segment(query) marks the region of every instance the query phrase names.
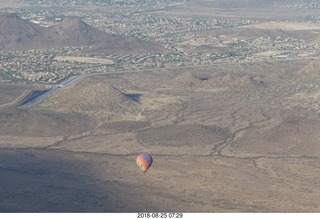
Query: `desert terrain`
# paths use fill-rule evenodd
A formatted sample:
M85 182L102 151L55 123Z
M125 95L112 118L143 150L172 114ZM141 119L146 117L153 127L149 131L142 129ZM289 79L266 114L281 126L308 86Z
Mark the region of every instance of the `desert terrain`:
M320 79L319 75L320 63L317 50L308 48L292 50L297 56L279 57L264 59L233 60L229 62L158 68L96 72L81 74L79 79L49 95L40 102L25 110L18 108L20 102L33 90L47 89L51 84L13 82L0 84L0 198L0 212L205 212L212 213L229 212L320 212L320 152L318 147L320 142ZM195 34L200 37L209 34L222 34L226 41L236 37L248 40L260 34L273 35L284 34L296 37L301 36L301 30L305 31L304 40L315 44L319 37L311 31L319 31L319 25L306 23L292 24L284 28L281 22L274 23L267 19L260 23L239 27L229 27L225 29L201 30ZM192 2L149 13L166 16L192 10L191 16L197 16L203 8L205 17L213 11L227 10L226 16L235 16L234 11L208 1ZM59 59L88 64L113 64L114 60L94 57L82 58L72 54L68 56L55 56ZM153 164L146 174L140 171L135 162L136 155L149 152L153 157ZM260 55L271 58L275 48L283 54L284 49L273 47L269 50L254 50L253 57ZM203 44L186 44L185 51L203 46L207 51L216 48ZM246 17L255 17L257 12L249 6ZM301 16L310 11L302 9ZM229 50L222 46L220 50Z
M1 197L5 197L1 205L2 211L51 211L84 212L88 211L133 212L147 211L210 212L315 212L319 210L318 200L319 194L319 153L317 146L319 139L319 111L317 70L320 65L318 60L307 61L271 63L223 65L199 69L183 69L175 71L150 72L104 75L95 75L81 79L69 86L60 90L36 106L26 111L9 108L1 110L1 173L5 176L1 182L2 192ZM152 153L155 163L145 175L137 168L134 158L140 153ZM139 100L132 99L130 94L139 94ZM221 72L233 72L238 69L235 74L221 75ZM200 80L205 75L208 80Z

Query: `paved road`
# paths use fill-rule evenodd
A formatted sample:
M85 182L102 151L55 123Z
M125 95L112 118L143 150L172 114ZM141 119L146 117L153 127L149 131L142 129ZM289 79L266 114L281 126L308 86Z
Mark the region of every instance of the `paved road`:
M18 107L20 109L28 109L42 100L50 94L62 88L63 87L70 85L70 84L78 79L79 79L80 76L74 76L63 82L59 85L55 87L54 87L46 92L42 94L36 98L26 102L26 103Z

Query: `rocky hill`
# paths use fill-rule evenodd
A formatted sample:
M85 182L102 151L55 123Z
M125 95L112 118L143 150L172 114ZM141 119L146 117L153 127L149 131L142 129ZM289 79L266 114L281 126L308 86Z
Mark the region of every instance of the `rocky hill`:
M53 109L53 110L67 113L73 112L101 118L105 118L114 119L120 117L125 118L136 115L140 110L140 106L139 99L133 94L129 94L121 91L108 82L99 82L95 81L94 83L82 81L74 85L66 88L54 93L38 106L43 109Z
M265 82L258 76L242 75L229 75L231 74L223 75L215 75L208 77L201 77L196 75L196 74L189 72L183 72L183 73L179 75L172 80L172 86L178 88L202 88L207 89L224 87L222 88L232 88L244 86L264 86Z
M21 50L29 48L39 48L40 46L38 42L43 40L46 36L44 28L40 26L27 21L22 19L14 14L4 13L0 13L0 50Z

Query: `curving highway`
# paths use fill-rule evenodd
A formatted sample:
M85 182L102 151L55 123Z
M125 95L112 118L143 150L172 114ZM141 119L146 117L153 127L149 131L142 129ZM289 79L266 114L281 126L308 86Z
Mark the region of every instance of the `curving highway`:
M23 100L18 106L19 109L28 109L42 100L50 94L64 87L69 85L78 79L79 79L80 76L74 76L72 77L58 85L59 86L54 87L49 90L42 92L40 92L40 95L36 97L34 97L34 95L29 96L28 98Z

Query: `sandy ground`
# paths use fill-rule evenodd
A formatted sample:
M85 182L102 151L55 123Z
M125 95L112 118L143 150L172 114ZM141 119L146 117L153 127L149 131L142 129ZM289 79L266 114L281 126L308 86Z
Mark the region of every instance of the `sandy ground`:
M0 196L4 198L0 205L0 212L188 212L319 212L320 180L318 175L320 166L318 147L319 139L319 101L310 94L317 91L319 82L317 72L319 61L303 61L297 62L287 62L222 65L211 68L201 68L201 75L207 75L209 80L201 81L197 75L200 71L183 69L175 72L165 71L151 74L147 72L124 74L117 76L104 75L88 77L61 91L31 110L20 112L3 108L1 114L2 126L0 140L1 145L0 154ZM92 105L90 98L84 98L82 104L90 106L88 113L84 110L80 113L73 114L74 105L65 101L79 89L91 91L91 85L98 83L112 84L115 89L105 86L105 93L96 93L94 99L98 100L108 94L110 98ZM152 153L155 162L147 173L143 174L135 164L135 157L141 153ZM101 114L91 114L92 110L99 110L103 106L107 113L114 113L114 108L105 106L114 105L116 100L122 103L115 109L128 108L117 115L117 122ZM137 109L124 94L141 94ZM64 112L52 111L54 105L59 106ZM234 72L233 76L221 76L221 70L226 74ZM244 77L249 72L256 72L250 77ZM47 127L41 126L43 119ZM27 123L25 129L18 128ZM177 86L177 79L182 83ZM156 101L157 95L161 101Z
M244 26L241 28L253 28L268 29L272 29L289 30L318 30L320 29L320 25L316 24L304 23L298 23L280 22L265 22L267 23L262 23Z
M319 60L305 58L292 61L278 61L226 64L203 67L134 72L124 72L120 74L90 75L81 79L51 95L42 102L28 110L17 110L14 103L26 89L3 88L0 97L0 158L0 212L209 212L319 212L320 182L320 156L318 146L320 141ZM229 9L213 8L208 1L203 4L182 4L146 14L179 17L195 17L258 18L261 23L249 26L254 28L309 31L320 27L308 24L278 23L269 21L299 18L311 15L309 11L274 8ZM143 174L136 165L135 158L142 153L151 153L155 161L147 173ZM113 60L82 57L55 57L63 60L92 63L111 64ZM320 15L318 10L312 10L314 18ZM268 52L259 55L272 55ZM0 1L1 7L6 1Z
M62 61L71 61L83 63L98 64L112 64L115 62L109 59L97 58L91 57L87 57L69 56L57 56L53 59L55 60Z

